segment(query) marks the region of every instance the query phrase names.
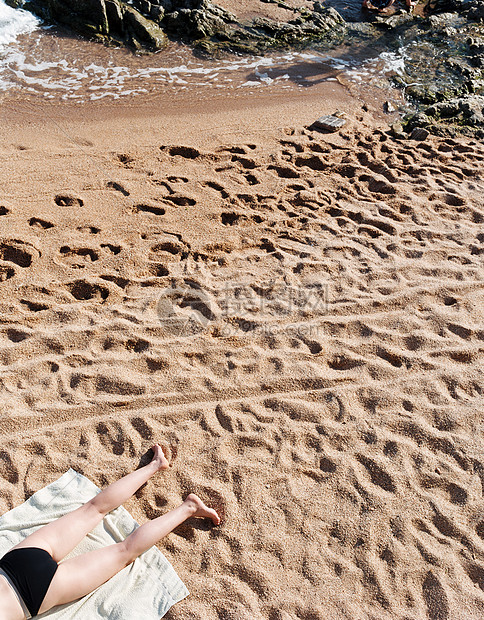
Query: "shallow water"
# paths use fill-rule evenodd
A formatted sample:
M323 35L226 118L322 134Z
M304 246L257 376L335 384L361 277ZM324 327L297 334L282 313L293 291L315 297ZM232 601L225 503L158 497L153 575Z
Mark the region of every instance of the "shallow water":
M0 91L58 101L85 102L103 99L116 100L137 95L147 97L195 90L203 92L223 90L228 92L266 90L290 90L307 88L318 82L336 80L363 89L369 86L385 89L391 95L391 78L401 76L405 83L426 83L436 90L454 86L460 80L446 65L445 60L449 53L449 39L422 35L415 24L399 35L385 34L369 43L355 31L347 40L347 44L324 52L314 50L282 52L260 57L245 57L229 56L225 59L206 60L196 57L188 47L173 42L165 51L152 55L136 55L124 48L109 47L76 37L54 28L47 28L28 12L11 9L0 0ZM360 0L327 0L349 20L360 21L362 16ZM459 42L450 40L450 45L454 45L453 53L459 53ZM458 33L462 26L461 22L449 25Z
M39 20L31 14L25 11L13 9L0 0L0 48L14 42L18 35L23 33L30 32L38 27Z
M371 78L378 82L381 70L393 72L386 60L376 61L379 51L366 49L361 54L357 48L342 47L326 52L313 51L281 53L258 57L240 57L232 56L222 60L205 60L195 57L189 47L172 43L167 50L154 55L137 56L128 50L106 46L69 35L54 28L42 28L41 22L27 12L10 9L0 0L0 93L12 91L23 96L41 96L46 99L85 102L108 98L112 100L139 95L147 96L170 92L183 92L194 88L212 90L222 89L228 91L264 89L297 89L306 88L319 81L333 81L341 78L357 83ZM351 0L353 13L361 5L357 0Z

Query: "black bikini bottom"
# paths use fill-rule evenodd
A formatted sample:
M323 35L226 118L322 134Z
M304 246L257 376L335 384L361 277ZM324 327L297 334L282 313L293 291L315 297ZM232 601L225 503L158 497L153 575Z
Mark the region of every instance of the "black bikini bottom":
M10 579L24 602L31 615L37 615L52 580L57 569L58 565L47 551L33 546L11 550L0 559L0 567Z

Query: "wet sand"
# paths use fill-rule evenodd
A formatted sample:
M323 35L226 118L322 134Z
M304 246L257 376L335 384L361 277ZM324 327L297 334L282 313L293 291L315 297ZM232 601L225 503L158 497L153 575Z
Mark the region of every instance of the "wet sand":
M102 486L133 470L154 441L171 446L174 467L150 482L126 506L140 523L175 506L188 492L194 491L224 515L220 528L188 523L159 544L192 593L167 614L171 620L415 619L481 618L484 612L484 476L482 415L484 147L469 140L398 141L390 136L380 101L352 99L341 85L331 81L299 93L152 102L128 106L61 106L4 99L2 106L0 231L1 326L0 511L6 511L72 467ZM315 118L338 109L346 114L347 125L334 135L308 129Z

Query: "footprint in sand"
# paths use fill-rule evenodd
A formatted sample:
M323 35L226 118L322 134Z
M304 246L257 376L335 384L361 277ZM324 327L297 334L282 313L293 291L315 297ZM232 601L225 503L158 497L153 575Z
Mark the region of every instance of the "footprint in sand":
M131 423L133 427L143 439L147 440L151 440L153 437L153 432L152 428L148 425L144 419L140 417L136 417L131 419Z
M178 260L186 258L188 256L188 252L182 244L171 241L164 241L159 243L155 244L151 247L151 258L155 261L161 258L165 260Z
M8 264L4 264L0 262L0 282L3 282L15 276L16 273L14 268Z
M131 442L127 440L123 429L120 424L113 422L101 422L95 427L100 441L104 448L119 456L123 454L128 446Z
M161 146L160 148L161 152L166 151L171 157L178 156L182 157L186 159L196 159L201 155L199 150L193 147L181 146Z
M439 579L429 570L422 584L422 589L423 597L427 607L428 616L430 620L447 620L449 617L449 607L447 594Z
M65 207L82 207L84 204L84 200L81 198L73 194L59 194L54 197L54 201L58 206Z
M163 197L164 201L167 201L177 206L194 206L197 201L193 196L189 196L181 194L172 194Z
M157 205L149 204L137 204L132 207L132 213L150 213L154 215L161 216L165 215L166 211L165 208L161 207Z
M129 196L130 194L129 190L128 190L121 184L117 182L112 181L108 181L106 185L107 188L112 189L121 193L125 196Z
M72 248L68 246L62 246L59 250L62 262L70 266L71 268L76 269L84 268L88 264L95 262L99 259L99 255L97 251L91 248L82 247L78 248Z
M208 187L214 190L220 194L223 199L227 199L231 197L228 191L220 184L216 182L212 181L207 181L202 184L202 185L206 187Z
M11 458L6 451L0 451L0 476L12 484L17 484L19 480L19 474L17 469L13 463Z
M276 173L279 178L292 179L296 179L300 178L300 173L296 170L289 166L273 165L269 165L267 170L272 170Z
M46 220L40 219L42 218L33 217L29 219L29 226L34 227L46 230L54 227L54 224Z
M13 263L23 268L27 268L30 267L34 259L40 257L41 253L35 247L28 243L18 240L6 240L0 243L0 260Z
M67 285L68 290L75 299L79 301L92 300L90 299L105 300L109 295L109 289L106 288L96 283L89 282L86 280L77 280Z
M116 244L108 243L102 243L100 247L107 250L114 255L118 255L122 250L122 246Z
M131 169L129 168L133 168L135 161L133 157L129 154L124 153L116 155L115 159L126 168Z

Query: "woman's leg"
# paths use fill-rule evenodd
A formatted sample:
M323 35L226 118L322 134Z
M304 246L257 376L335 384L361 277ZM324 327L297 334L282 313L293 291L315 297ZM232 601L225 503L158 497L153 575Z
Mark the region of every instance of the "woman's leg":
M106 514L119 506L132 496L150 477L160 470L168 468L169 464L160 446L156 444L153 448L154 457L150 463L115 482L103 490L86 504L41 528L26 538L14 548L31 547L38 547L46 550L53 558L57 562L63 559L103 518Z
M60 564L56 572L38 613L42 613L55 606L65 604L78 599L90 593L131 563L140 555L190 517L209 517L216 526L221 522L215 510L208 508L195 494L190 494L182 504L170 512L146 523L137 529L122 542L65 561Z

